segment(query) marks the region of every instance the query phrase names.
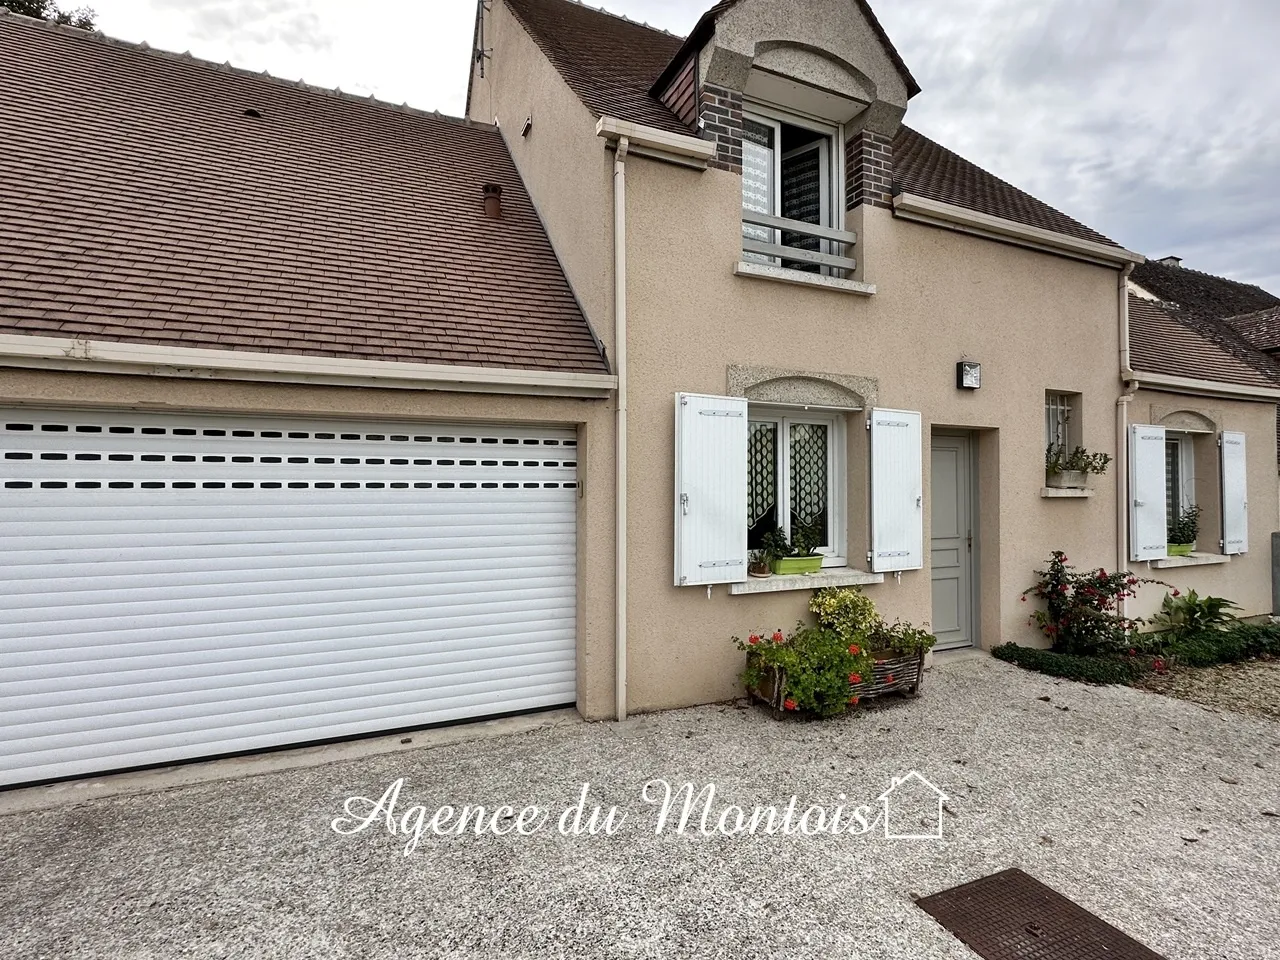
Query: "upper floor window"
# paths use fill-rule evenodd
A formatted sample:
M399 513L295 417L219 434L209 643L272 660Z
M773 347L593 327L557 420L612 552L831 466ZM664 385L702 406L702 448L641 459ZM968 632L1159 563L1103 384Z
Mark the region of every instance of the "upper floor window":
M851 270L852 236L839 229L843 213L839 129L759 109L743 116L743 216L744 258L754 262L770 263L792 269L826 273Z

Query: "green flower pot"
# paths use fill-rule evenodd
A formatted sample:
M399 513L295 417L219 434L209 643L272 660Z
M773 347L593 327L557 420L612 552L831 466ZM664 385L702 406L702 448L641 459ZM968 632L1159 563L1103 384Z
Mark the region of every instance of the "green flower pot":
M820 554L816 556L776 558L770 561L770 567L775 575L809 574L820 572L824 558Z
M1167 551L1169 556L1183 557L1188 556L1194 551L1195 543L1187 544L1175 544L1171 543L1167 545Z

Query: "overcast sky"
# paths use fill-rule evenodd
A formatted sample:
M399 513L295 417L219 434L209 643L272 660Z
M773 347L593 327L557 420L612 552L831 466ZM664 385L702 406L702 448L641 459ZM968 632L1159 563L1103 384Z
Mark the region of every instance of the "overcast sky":
M1181 255L1184 265L1261 284L1280 295L1280 72L1277 68L1280 4L1277 0L872 0L878 15L923 89L911 104L907 121L943 144L1131 248L1152 256ZM97 10L99 28L111 35L282 76L453 114L463 113L475 0L383 0L375 5L348 0L86 0ZM605 0L610 10L681 35L687 33L710 0Z

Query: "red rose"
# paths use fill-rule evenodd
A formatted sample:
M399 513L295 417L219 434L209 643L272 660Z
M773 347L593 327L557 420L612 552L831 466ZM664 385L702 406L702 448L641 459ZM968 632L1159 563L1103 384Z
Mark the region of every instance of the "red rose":
M797 705L795 701L790 699L786 699L783 704L784 708L789 711L793 711L797 709Z
M774 643L783 643L784 637L781 631L775 631L771 638Z

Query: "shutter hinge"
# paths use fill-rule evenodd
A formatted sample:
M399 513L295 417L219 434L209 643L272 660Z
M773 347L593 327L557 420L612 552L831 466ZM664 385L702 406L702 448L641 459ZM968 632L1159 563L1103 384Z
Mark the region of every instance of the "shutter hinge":
M686 493L681 493L680 499L683 515L688 515L689 511L689 495Z

